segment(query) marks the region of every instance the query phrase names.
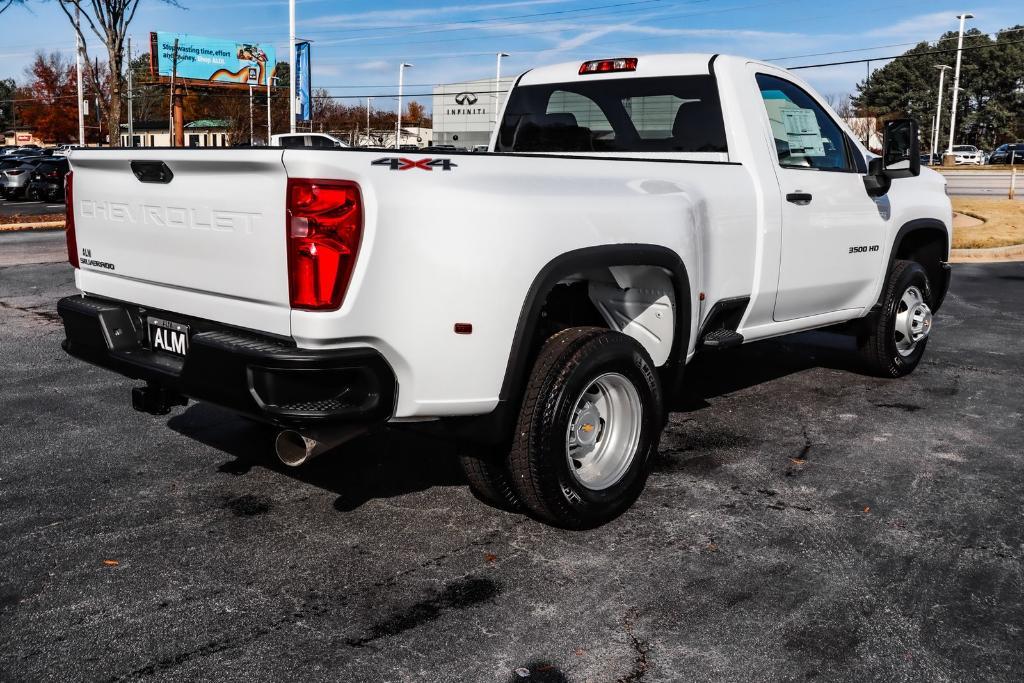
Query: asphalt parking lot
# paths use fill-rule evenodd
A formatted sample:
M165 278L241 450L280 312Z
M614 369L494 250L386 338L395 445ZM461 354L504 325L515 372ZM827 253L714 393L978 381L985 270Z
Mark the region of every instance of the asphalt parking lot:
M17 199L6 199L0 198L0 216L26 215L26 216L64 213L65 207L64 203Z
M593 532L565 532L486 507L471 497L446 444L399 433L368 437L301 470L286 470L273 460L268 432L214 407L197 403L160 419L130 409L129 381L65 357L54 301L73 291L71 269L63 263L33 263L31 246L25 257L0 272L0 680L90 680L185 679L387 681L1021 680L1024 675L1024 451L1021 445L1024 314L1024 264L956 265L950 294L922 365L910 378L886 381L859 375L846 338L822 332L783 338L697 359L689 371L686 393L662 441L659 463L640 502L620 519Z

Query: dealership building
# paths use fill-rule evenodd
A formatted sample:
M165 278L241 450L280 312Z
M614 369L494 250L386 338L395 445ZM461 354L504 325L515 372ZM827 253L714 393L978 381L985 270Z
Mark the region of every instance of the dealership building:
M494 78L435 86L433 93L433 143L471 149L476 146L489 144L495 120L495 114L498 97ZM502 78L497 91L501 93L501 102L503 105L508 90L517 77L511 76Z

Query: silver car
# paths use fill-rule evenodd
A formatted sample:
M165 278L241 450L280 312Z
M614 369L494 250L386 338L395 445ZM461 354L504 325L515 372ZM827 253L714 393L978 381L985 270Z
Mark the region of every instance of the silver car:
M17 164L0 171L0 196L9 199L19 198L24 196L26 188L32 176L32 172L44 158L24 158Z

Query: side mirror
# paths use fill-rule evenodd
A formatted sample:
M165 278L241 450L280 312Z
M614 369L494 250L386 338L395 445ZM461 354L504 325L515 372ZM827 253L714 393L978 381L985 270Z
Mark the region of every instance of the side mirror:
M869 161L867 174L863 178L865 189L870 197L879 197L885 195L889 190L893 179L913 177L920 175L920 148L918 124L912 119L901 119L887 122L884 129L883 155Z
M893 179L915 177L920 174L920 147L918 126L915 120L908 119L901 119L887 122L884 129L883 158L884 173L888 178Z
M892 181L885 171L882 157L876 157L869 160L867 174L862 178L868 195L873 198L884 196L889 191Z

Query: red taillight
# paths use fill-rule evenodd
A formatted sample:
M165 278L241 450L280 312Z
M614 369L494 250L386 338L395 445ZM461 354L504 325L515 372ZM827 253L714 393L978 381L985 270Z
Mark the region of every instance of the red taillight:
M15 176L20 175L26 171L18 169L15 169L7 171L7 175L10 176Z
M69 263L75 268L80 267L75 228L73 193L73 171L68 171L65 177L65 227L68 258Z
M350 280L360 244L363 222L360 190L356 183L336 180L288 179L287 188L287 237L290 301L293 308L312 310L336 309L341 306Z
M638 58L617 58L615 59L596 60L584 62L579 69L579 75L602 73L636 71L638 63Z

